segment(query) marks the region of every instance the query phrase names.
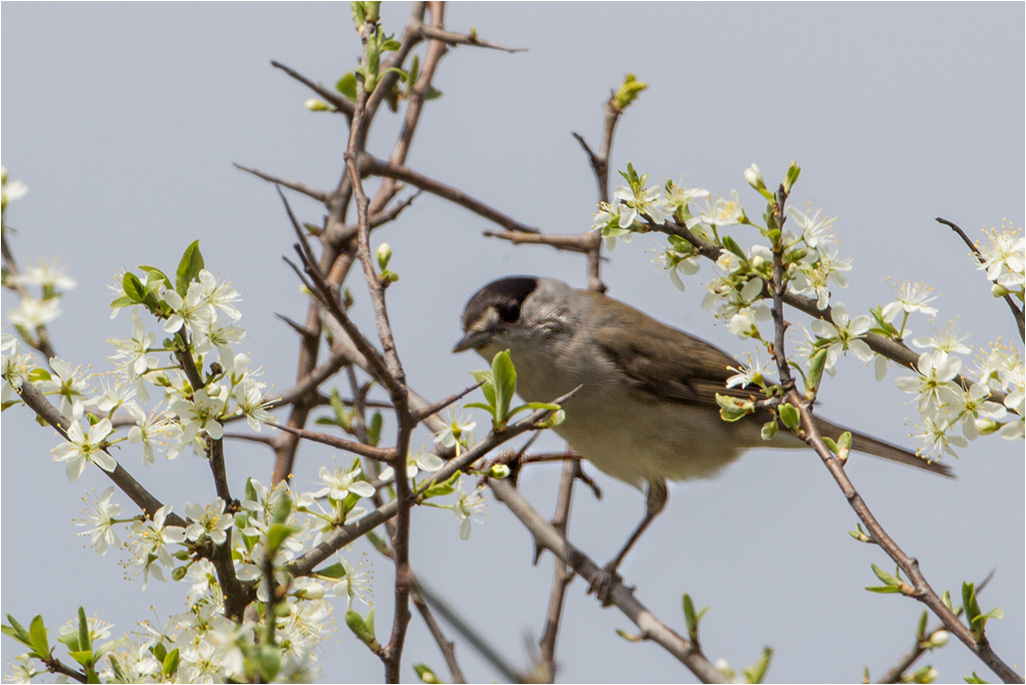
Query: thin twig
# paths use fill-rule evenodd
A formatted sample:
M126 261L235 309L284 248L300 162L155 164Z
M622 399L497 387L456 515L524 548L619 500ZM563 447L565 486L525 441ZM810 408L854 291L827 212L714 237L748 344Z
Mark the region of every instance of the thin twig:
M276 61L272 60L271 65L283 71L287 74L310 88L323 98L337 110L346 116L351 119L353 114L354 108L354 104L336 92L303 76L296 71Z
M291 181L265 173L256 169L250 168L237 163L232 163L236 168L279 186L285 187L324 203L328 201L329 195L327 192L316 189L299 182Z
M574 575L565 562L557 558L554 561L553 580L543 633L539 641L541 652L541 661L547 681L554 681L556 670L555 649L563 610L566 591ZM570 508L574 483L581 469L579 461L569 460L564 462L561 482L557 502L555 515L551 523L554 529L565 538L568 532Z
M729 683L719 670L702 653L698 646L674 631L661 621L636 599L631 591L622 582L614 581L609 594L610 603L618 608L640 629L642 638L656 642L682 663L703 682ZM566 540L534 510L517 489L507 482L488 479L487 482L498 500L504 503L530 532L537 544L549 550L570 566L589 583L597 583L599 579L607 576L600 567Z
M296 435L301 438L327 445L361 456L388 463L393 462L397 450L381 448L341 438L324 433L282 425L276 425L272 424L274 428Z
M448 640L433 615L426 599L426 592L423 586L415 576L411 573L412 597L413 601L441 652L449 670L453 683L467 683L466 679L456 658L454 642ZM433 600L438 599L433 596Z
M482 39L474 32L467 34L462 34L427 25L421 25L420 32L423 37L439 41L451 46L466 45L492 49L512 53L525 52L527 48L509 48Z

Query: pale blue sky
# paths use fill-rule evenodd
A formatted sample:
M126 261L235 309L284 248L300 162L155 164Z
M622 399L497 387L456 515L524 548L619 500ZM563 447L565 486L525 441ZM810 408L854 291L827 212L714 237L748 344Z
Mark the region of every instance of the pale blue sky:
M726 193L736 187L750 210L761 211L741 172L754 161L773 180L796 158L804 170L793 199L837 216L843 251L855 256L850 290L835 295L856 312L890 300L885 277L928 282L939 292L940 325L958 314L976 346L999 337L1017 341L1012 321L954 235L933 221L943 215L977 237L981 227L1024 221L1024 6L1020 3L867 4L463 3L448 6L447 27L529 51L514 55L460 46L443 60L435 84L445 95L427 106L408 164L546 232L578 232L590 226L595 184L572 131L598 144L603 101L628 71L651 85L618 126L612 163ZM295 336L273 316L304 317L304 301L282 255L292 255L293 236L273 188L232 168L233 161L328 189L341 174L344 121L302 108L309 91L268 64L274 58L327 85L353 67L360 50L345 3L112 4L6 3L2 5L2 162L31 192L8 210L12 249L22 263L59 256L78 282L51 331L62 358L104 370L110 339L128 334L129 318L108 319L106 286L118 270L149 263L172 269L186 244L199 237L209 269L231 276L242 295L247 350L279 389L291 386L297 357ZM711 607L703 623L703 648L741 670L770 645L777 651L767 678L774 681L858 681L866 664L877 678L911 646L920 607L909 599L869 594L870 563L890 567L884 554L847 537L856 520L814 454L755 451L714 480L672 485L668 507L628 558L622 572L646 605L680 631L682 592ZM998 571L980 603L1003 608L1006 618L989 625L991 643L1008 662L1024 664L1023 444L988 439L965 450L951 482L855 455L849 469L870 506L940 592ZM124 581L113 554L99 559L71 529L84 488L106 489L108 481L94 469L73 485L48 455L57 438L20 408L3 412L2 611L24 621L39 612L55 627L82 605L129 632L135 621L182 611L185 585ZM585 284L581 258L481 238L485 220L424 195L395 223L374 236L392 244L401 281L388 291L397 344L413 388L434 399L464 387L481 359L450 355L463 303L480 285L503 274L536 273ZM450 512L415 511L413 564L420 577L446 597L519 665L543 629L552 557L532 567L530 538L501 505L492 502L488 522L463 543ZM618 611L601 609L577 579L571 586L559 651L561 681L691 681L694 677L654 645L626 643L613 630L632 627ZM656 241L641 239L617 248L602 270L611 294L737 354L748 350L699 306L709 266L680 294L653 264ZM882 384L852 358L823 393L823 415L893 441L907 443L913 410L890 376ZM642 495L598 474L603 501L577 490L571 540L602 564L611 557L643 512ZM190 455L146 469L131 448L117 456L176 509L214 496L207 466ZM380 681L381 665L342 628L321 653L322 681ZM229 475L237 489L249 474L267 481L272 457L248 442L228 448ZM988 670L955 641L929 658L948 682ZM551 515L558 467L526 471L521 487L543 515ZM442 658L415 617L402 678L415 680L410 664L424 661L445 674ZM391 566L373 553L380 632L391 615ZM304 446L296 470L297 483L312 483L332 452ZM382 111L369 147L383 157L400 121ZM499 677L463 644L457 647L469 679L487 681ZM399 33L409 5L389 2L384 9L384 30ZM301 220L320 223L321 208L295 197ZM365 314L366 288L354 276L350 284ZM4 637L4 658L21 651Z

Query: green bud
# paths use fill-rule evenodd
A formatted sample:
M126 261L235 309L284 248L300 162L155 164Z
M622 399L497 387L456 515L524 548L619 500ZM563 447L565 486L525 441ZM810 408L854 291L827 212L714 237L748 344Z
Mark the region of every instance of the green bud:
M495 464L489 469L488 474L489 477L497 480L501 480L510 476L510 469L508 465L502 464Z
M800 414L797 408L793 404L785 403L778 408L778 414L785 425L792 430L796 429L800 424Z
M761 429L761 436L763 440L768 441L772 439L778 432L778 423L774 420L764 424Z
M186 575L188 571L188 568L184 566L178 566L173 569L172 574L172 579L175 581L181 581Z
M637 80L634 74L627 74L623 83L616 94L613 98L613 107L620 111L622 111L636 100L640 92L648 88L648 84Z
M991 288L991 292L994 297L1003 297L1010 294L1010 290L1004 286L997 283L994 283Z
M312 98L305 101L304 105L308 110L316 112L327 111L332 111L333 108L327 103L317 98Z

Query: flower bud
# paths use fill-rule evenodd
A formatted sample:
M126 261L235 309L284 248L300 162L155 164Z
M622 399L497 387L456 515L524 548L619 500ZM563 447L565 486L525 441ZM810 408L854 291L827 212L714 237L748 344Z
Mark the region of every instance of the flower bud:
M947 644L949 637L949 633L945 630L937 630L930 635L927 641L929 648L935 648L942 647Z
M510 469L508 465L502 464L495 464L489 469L488 474L489 477L497 480L501 480L510 476Z
M991 287L991 292L994 297L1003 297L1011 293L1005 286L995 283Z
M379 267L383 270L385 270L389 262L392 255L391 249L388 243L381 243L375 252Z
M331 111L332 107L327 103L319 99L312 98L305 101L304 105L308 110L316 112L323 111Z
M758 166L753 163L749 168L744 171L744 175L746 180L754 189L759 190L765 189L766 187L764 179Z
M298 589L296 593L297 598L302 599L315 600L322 599L325 593L325 587L319 583L314 582L305 585Z

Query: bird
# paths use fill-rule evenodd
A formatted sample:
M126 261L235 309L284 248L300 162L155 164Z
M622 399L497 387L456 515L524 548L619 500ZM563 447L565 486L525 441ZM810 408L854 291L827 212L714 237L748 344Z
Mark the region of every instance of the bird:
M726 352L701 339L660 322L637 309L596 291L576 289L557 279L531 276L509 276L487 283L468 300L461 317L463 335L452 352L474 350L490 362L496 353L508 350L516 372L516 392L526 402L549 402L577 389L561 406L566 418L552 429L579 454L602 472L646 492L645 516L605 571L612 578L632 546L668 502L667 482L714 477L746 450L758 447L802 448L807 444L785 428L767 443L760 428L773 417L767 409L733 423L721 419L715 394L747 399L763 394L757 386L726 388L726 382L742 365ZM927 460L909 450L853 430L851 449L950 477L948 466ZM836 440L847 429L817 416L815 420L821 434Z

